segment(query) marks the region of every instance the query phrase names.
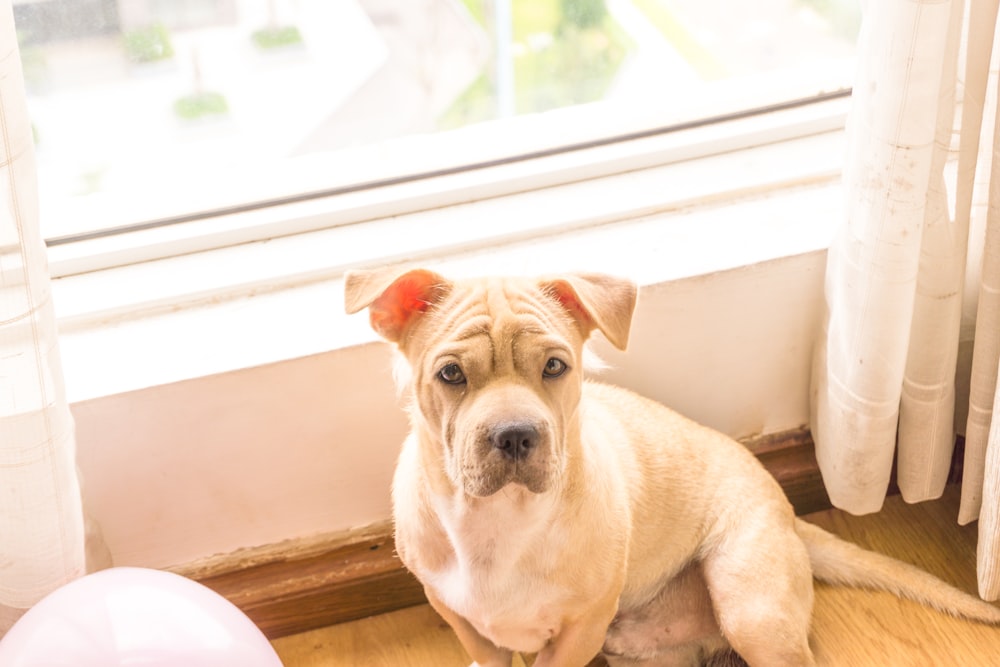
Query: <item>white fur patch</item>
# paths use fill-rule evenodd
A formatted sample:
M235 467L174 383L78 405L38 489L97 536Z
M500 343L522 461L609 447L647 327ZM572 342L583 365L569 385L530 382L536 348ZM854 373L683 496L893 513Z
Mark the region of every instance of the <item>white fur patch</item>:
M582 362L584 371L588 374L599 374L609 369L610 365L594 352L589 342L583 347Z
M432 504L456 552L456 560L437 572L422 572L422 578L430 585L445 604L468 620L481 634L499 646L528 653L538 652L559 631L562 618L560 611L572 593L546 580L539 573L558 567L557 549L539 549L547 540L559 544L562 538L557 529L553 529L553 516L558 507L555 496L536 496L518 487L508 487L493 496L468 502L451 497L433 495Z
M394 349L392 365L392 374L398 396L403 396L409 389L411 385L413 376L412 369L408 361L400 351Z

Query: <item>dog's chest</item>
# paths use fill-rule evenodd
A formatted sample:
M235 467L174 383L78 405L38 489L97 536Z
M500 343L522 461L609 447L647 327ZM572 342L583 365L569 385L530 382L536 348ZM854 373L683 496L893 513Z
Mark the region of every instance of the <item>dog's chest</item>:
M551 573L558 566L559 548L552 548L551 542L559 540L558 529L553 529L540 512L513 507L504 507L505 503L500 502L460 517L445 514L442 518L454 550L454 558L438 571L424 573L425 579L445 604L466 619L484 636L500 646L523 652L537 652L560 630L565 606L574 594L546 573Z

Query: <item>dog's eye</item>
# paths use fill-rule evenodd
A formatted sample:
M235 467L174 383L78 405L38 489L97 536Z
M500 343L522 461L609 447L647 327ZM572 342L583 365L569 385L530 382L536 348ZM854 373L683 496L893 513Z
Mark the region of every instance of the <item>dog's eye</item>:
M463 384L466 379L459 365L454 363L449 364L439 371L438 376L445 383L454 385Z
M567 364L556 358L549 358L543 370L543 376L547 378L556 378L563 374L568 368Z

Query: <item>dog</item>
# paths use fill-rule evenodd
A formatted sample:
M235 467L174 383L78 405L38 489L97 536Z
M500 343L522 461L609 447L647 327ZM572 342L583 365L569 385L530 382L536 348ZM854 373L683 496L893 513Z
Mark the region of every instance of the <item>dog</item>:
M630 280L598 274L451 280L427 269L396 268L347 273L344 305L350 314L368 307L371 327L399 350L409 371L411 432L402 447L392 485L396 546L401 560L423 585L430 604L450 625L477 667L510 667L513 653L536 654L535 667L583 667L601 653L613 667L696 665L734 653L751 666L774 667L814 665L808 640L813 600L813 580L887 590L965 618L1000 624L1000 609L956 589L914 567L857 547L797 518L781 488L755 457L738 442L628 390L584 379L585 343L595 329L620 350L627 344L638 289Z

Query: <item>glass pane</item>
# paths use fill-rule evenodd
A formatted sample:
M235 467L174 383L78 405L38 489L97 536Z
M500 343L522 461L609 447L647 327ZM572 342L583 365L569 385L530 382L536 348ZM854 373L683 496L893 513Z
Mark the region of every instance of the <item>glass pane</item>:
M38 154L46 233L49 238L166 219L334 189L363 182L509 157L537 145L629 134L642 110L665 127L701 114L717 115L849 86L859 13L855 0L319 0L13 0Z

